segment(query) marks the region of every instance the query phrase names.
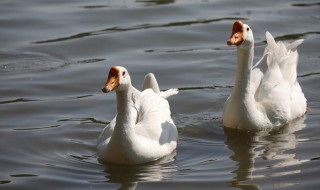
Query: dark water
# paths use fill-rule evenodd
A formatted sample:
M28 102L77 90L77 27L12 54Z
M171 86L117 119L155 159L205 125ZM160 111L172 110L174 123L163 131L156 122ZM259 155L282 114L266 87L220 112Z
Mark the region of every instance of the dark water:
M320 3L316 1L298 0L294 1L218 0L141 0L49 1L31 0L27 1L5 0L0 3L0 189L120 189L240 189L318 189L320 184L320 85L320 36ZM265 30L269 31L278 39L286 41L303 38L305 42L299 47L300 61L298 69L299 81L308 100L308 112L305 117L291 123L280 130L267 133L251 133L224 129L221 120L223 104L230 93L234 80L236 56L235 49L226 46L226 41L230 34L231 26L237 18L249 24L254 31L256 46L256 60L260 57L265 46ZM140 89L144 75L148 72L154 72L162 89L177 87L181 89L179 95L169 98L173 119L179 128L179 140L176 154L158 163L128 167L99 164L95 151L95 146L98 134L115 115L115 94L101 94L100 87L104 84L108 70L113 65L123 65L130 71L134 85Z

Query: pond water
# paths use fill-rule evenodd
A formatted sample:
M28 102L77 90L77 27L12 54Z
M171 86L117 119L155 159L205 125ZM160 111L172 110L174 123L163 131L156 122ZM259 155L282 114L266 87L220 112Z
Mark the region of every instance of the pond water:
M121 189L220 189L318 189L320 184L320 85L320 27L320 4L316 1L302 0L266 1L246 0L242 1L232 0L94 0L47 1L33 0L25 1L5 0L0 2L0 182L0 189ZM290 42L296 39L306 39L299 48L300 62L298 69L299 80L308 102L308 114L277 131L254 133L224 129L222 123L222 109L234 83L236 64L236 49L225 44L230 35L233 22L239 18L253 28L255 39L255 61L260 58L266 44L264 31L269 31L279 40ZM130 71L133 85L140 89L145 74L151 71L155 74L162 89L180 88L179 94L169 98L173 120L179 128L179 139L176 153L160 162L130 167L126 166L105 165L98 162L95 148L98 134L114 116L116 106L115 93L103 94L100 89L105 82L109 68L114 65L122 65Z

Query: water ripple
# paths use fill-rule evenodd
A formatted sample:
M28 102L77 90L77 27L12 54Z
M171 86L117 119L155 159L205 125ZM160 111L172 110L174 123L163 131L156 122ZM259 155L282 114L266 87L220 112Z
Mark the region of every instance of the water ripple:
M69 60L63 56L55 54L50 53L34 52L26 52L4 51L0 51L0 55L1 59L0 64L0 72L7 73L35 72L46 71L62 68L74 64L85 64L94 63L107 60L104 58L94 58L75 61Z
M1 181L0 180L0 185L5 184L11 183L11 181L5 180Z
M182 21L174 22L163 24L143 24L125 27L117 27L117 26L104 29L100 30L86 32L80 33L66 37L57 38L53 39L31 42L34 44L40 44L57 42L70 40L87 37L89 36L93 36L110 33L123 32L135 30L147 29L158 28L171 27L175 27L188 26L196 24L205 24L214 22L218 22L228 20L247 20L246 18L238 17L224 17L226 18L208 19L201 19L189 21Z
M26 128L22 128L12 129L14 130L21 131L36 130L47 129L59 127L62 125L52 125L54 126L40 127Z
M91 97L95 95L82 95L81 96L71 97L68 98L72 99L81 99Z
M81 8L88 9L93 9L102 8L111 7L108 5L88 5L84 6L81 6Z
M148 49L143 52L150 53L154 52L167 53L174 53L191 52L198 52L211 51L209 52L216 51L214 52L223 51L227 51L231 50L229 48L213 47L201 47L197 48L181 49L162 50L158 49Z
M210 89L225 88L231 88L234 86L230 85L213 85L211 86L204 86L188 87L178 87L179 92L180 91L193 90L197 90Z
M76 122L80 121L82 123L89 123L98 124L102 124L106 125L110 123L111 122L109 122L98 120L94 118L70 118L68 119L62 119L58 120L58 122L62 122L73 121L78 121Z
M39 101L37 100L28 99L22 98L18 98L13 100L0 101L0 104L8 104L17 103L28 102Z
M297 76L302 78L304 77L307 77L315 75L320 75L320 72L313 72L309 73Z
M154 5L159 5L168 4L175 3L175 0L138 0L135 2L139 3L143 3L147 6Z
M319 35L320 33L319 31L312 31L310 32L301 33L293 34L289 34L281 36L275 38L276 41L285 40L295 40L300 39L306 37L310 35Z
M316 6L320 6L320 3L295 3L297 4L292 4L292 6L299 7L307 7Z
M9 176L13 177L36 177L39 175L31 174L13 174Z

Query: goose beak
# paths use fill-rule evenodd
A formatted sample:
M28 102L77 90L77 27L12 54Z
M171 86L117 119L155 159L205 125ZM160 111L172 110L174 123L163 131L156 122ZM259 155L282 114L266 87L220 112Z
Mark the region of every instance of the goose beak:
M109 72L108 78L107 81L105 85L101 90L103 91L101 92L107 93L112 91L118 88L120 84L120 79L119 75L120 77L120 72L118 68L116 67L112 67Z
M227 44L230 46L231 45L237 45L235 46L241 45L244 40L243 35L243 23L239 20L238 20L233 24L232 33L228 41L227 40Z
M110 88L107 86L106 86L101 89L103 93L107 93L113 90L110 89L112 88Z

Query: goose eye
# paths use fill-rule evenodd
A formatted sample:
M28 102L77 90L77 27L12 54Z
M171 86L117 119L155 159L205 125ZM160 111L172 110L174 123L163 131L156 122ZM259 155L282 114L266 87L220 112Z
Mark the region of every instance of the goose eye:
M123 78L124 77L126 73L125 72L124 70L122 73Z
M251 28L247 28L247 31L251 30L249 29Z

